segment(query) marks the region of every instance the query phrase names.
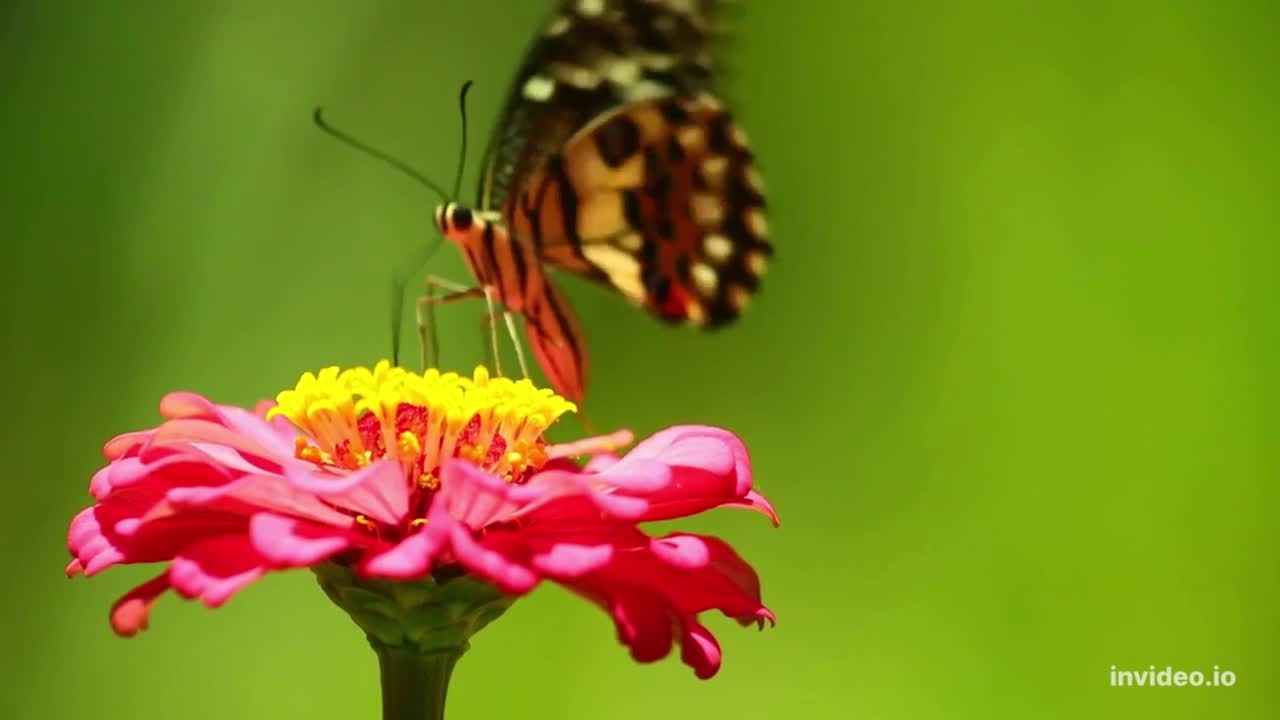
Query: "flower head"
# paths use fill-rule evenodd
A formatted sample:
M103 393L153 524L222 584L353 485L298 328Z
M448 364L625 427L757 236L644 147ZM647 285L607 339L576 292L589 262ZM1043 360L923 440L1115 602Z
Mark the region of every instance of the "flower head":
M164 572L120 598L111 612L112 627L123 636L145 629L153 602L170 588L214 608L270 570L315 567L323 585L380 643L422 643L421 636L370 618L340 599L354 582L359 593L420 581L457 588L462 576L497 592L442 591L442 595L488 604L469 630L474 631L545 578L598 603L614 617L620 637L638 661L657 660L679 642L684 660L702 677L711 677L720 665L719 647L696 615L715 608L745 624L774 620L762 603L757 575L729 546L716 538L677 533L654 539L638 528L640 522L678 518L721 506L745 506L777 519L767 501L753 490L746 448L730 431L706 426L678 426L656 433L619 458L609 453L631 441L626 432L560 446L549 444L542 434L574 404L527 381L492 377L481 367L470 377L430 370L419 375L383 362L375 367L305 373L295 387L253 412L213 403L193 393L171 393L159 405L165 421L154 429L117 436L103 450L110 463L94 476L90 489L97 502L73 518L68 539L73 558L67 573L92 575L118 563L168 562ZM571 457L593 455L582 468Z

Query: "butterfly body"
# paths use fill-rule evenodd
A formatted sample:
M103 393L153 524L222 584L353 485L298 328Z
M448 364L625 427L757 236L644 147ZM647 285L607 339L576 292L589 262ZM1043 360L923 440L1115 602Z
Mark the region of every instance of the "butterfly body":
M571 307L546 275L541 261L532 245L514 241L504 225L469 208L452 203L437 208L435 215L436 226L445 237L459 247L469 268L480 287L485 289L507 309L524 316L531 347L550 383L567 398L577 401L583 400L587 379L587 357L580 341L581 331Z
M713 95L709 37L720 2L716 0L562 0L519 71L488 148L476 203L470 208L451 203L437 210L436 223L443 234L461 248L477 282L511 311L524 315L531 348L553 387L570 399L582 399L586 389L587 349L572 310L551 280L547 268L558 268L603 283L662 320L704 327L719 327L737 319L756 290L772 249L766 232L764 191L745 135Z

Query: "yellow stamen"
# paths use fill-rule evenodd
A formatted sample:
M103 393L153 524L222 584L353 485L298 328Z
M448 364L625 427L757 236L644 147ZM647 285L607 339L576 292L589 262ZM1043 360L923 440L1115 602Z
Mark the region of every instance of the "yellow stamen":
M299 459L319 465L328 465L332 464L332 457L321 449L310 444L306 438L300 436L295 439L295 456Z
M478 463L484 459L486 455L485 450L479 446L474 444L463 444L458 451L458 457L465 459L474 463Z
M416 457L421 453L422 447L417 435L410 431L405 431L400 434L397 444L397 449L400 457Z
M539 389L531 381L492 376L486 367L479 366L468 376L432 369L419 374L394 366L383 360L370 369L327 367L316 373L304 373L294 388L281 392L267 417L284 416L302 431L294 455L315 464L353 470L384 458L396 458L415 486L428 491L439 487L439 466L449 458L461 457L500 477L509 476L518 483L549 460L542 433L563 414L576 411L575 405L547 389ZM496 446L504 451L492 458L489 451Z
M370 532L377 537L381 537L380 529L377 523L363 515L355 515L354 522L359 526Z

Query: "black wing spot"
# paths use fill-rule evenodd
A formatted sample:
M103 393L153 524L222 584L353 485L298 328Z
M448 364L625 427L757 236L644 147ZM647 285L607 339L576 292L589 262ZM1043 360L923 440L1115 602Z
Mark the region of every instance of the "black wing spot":
M687 282L690 277L690 270L691 262L688 254L682 254L676 258L675 264L677 277L683 282Z
M649 279L648 284L653 303L660 308L669 302L671 294L671 281L670 277L659 273L654 273Z
M676 164L683 162L686 156L685 150L675 136L672 136L668 142L667 154L670 162Z
M709 134L709 147L715 154L724 155L732 155L737 148L731 136L732 130L732 117L727 113L721 113L712 121Z
M675 125L682 125L688 122L690 118L688 111L683 106L679 99L672 97L659 104L659 110L663 117L666 121Z
M646 189L653 198L660 199L666 197L672 189L673 181L669 168L662 160L657 151L652 147L647 147L644 152L645 172L645 181Z
M640 141L640 129L631 118L624 115L618 115L608 121L596 131L595 138L597 148L604 162L611 168L617 168L638 150Z
M646 224L642 206L638 194L632 190L625 190L623 193L623 199L624 213L626 221L630 227L642 231Z

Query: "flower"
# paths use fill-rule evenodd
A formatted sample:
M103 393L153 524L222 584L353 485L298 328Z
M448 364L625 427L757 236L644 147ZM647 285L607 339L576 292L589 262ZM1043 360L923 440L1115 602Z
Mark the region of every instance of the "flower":
M651 538L637 523L673 519L724 506L752 508L778 522L772 506L752 488L751 468L744 444L728 430L705 426L675 426L652 435L618 458L611 451L631 441L626 431L564 445L549 445L542 433L574 404L527 381L492 377L481 367L470 377L430 370L419 375L383 362L374 367L304 373L296 386L252 411L213 403L195 393L171 392L159 404L165 422L152 429L120 435L103 448L109 463L94 475L89 489L97 502L74 517L69 530L70 574L93 575L119 563L168 562L164 571L123 596L111 610L111 627L126 637L146 628L153 603L169 589L215 608L269 571L312 566L332 598L344 597L343 581L363 594L422 581L447 589L463 575L509 598L527 593L545 579L562 585L611 613L621 639L641 663L660 659L678 642L683 659L702 679L716 674L721 650L697 615L716 609L744 624L771 622L754 570L720 539L680 533ZM353 604L341 602L374 639L390 642ZM506 609L502 601L469 631ZM583 467L571 459L579 455L593 456Z

